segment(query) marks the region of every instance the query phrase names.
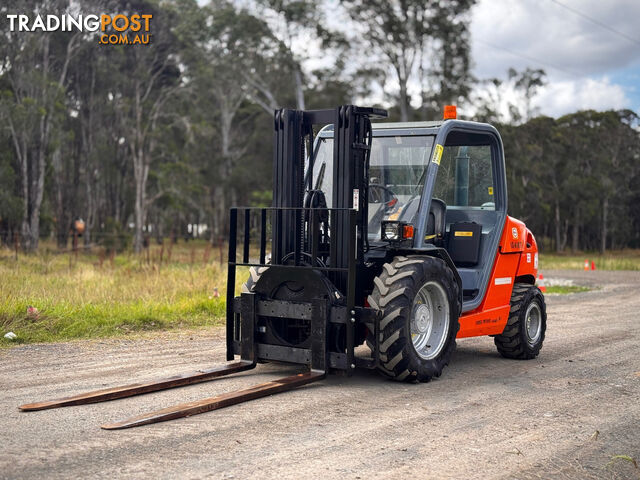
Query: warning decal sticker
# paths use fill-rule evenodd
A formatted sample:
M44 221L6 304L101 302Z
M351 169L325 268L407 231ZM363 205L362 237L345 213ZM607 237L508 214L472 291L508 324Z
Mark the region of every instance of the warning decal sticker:
M432 158L432 162L438 164L436 165L440 165L442 155L443 151L443 146L439 144L436 144L434 150L433 156Z

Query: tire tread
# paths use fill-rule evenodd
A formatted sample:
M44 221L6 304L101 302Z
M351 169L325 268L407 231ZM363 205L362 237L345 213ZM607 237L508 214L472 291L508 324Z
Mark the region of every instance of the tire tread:
M536 358L544 340L546 325L546 306L543 295L537 287L529 284L515 283L511 298L511 304L509 316L507 323L502 333L494 337L494 342L499 353L506 358L523 360ZM538 299L541 309L542 332L539 342L533 348L528 344L524 338L524 333L522 329L524 328L522 314L526 309L530 302Z
M397 256L390 262L384 264L380 274L374 280L374 290L368 298L369 305L384 312L380 321L379 356L380 370L384 375L399 381L426 382L433 377L439 377L455 349L455 336L459 328L458 318L461 312L460 291L453 273L442 260L428 256L410 255L412 256ZM435 268L443 277L443 284L453 286L453 292L448 294L456 300L449 306L456 318L453 339L437 361L431 363L438 366L431 368L428 373L420 372L410 364L407 348L414 348L410 345L411 339L403 333L415 294L421 286L420 281ZM371 335L367 340L368 346L374 351L373 339Z

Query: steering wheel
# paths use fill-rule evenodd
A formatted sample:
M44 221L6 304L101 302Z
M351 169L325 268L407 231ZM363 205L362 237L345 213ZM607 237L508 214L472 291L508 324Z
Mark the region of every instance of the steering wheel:
M397 198L393 191L389 188L385 186L378 184L369 184L368 193L368 199L369 203L385 203L389 206L391 206L397 202Z

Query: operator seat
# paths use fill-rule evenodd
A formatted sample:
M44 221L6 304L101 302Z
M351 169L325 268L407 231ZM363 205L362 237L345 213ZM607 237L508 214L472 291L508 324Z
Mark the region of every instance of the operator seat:
M432 198L428 217L425 235L425 241L430 242L439 247L443 246L444 242L444 235L446 227L446 206L445 202L437 198Z

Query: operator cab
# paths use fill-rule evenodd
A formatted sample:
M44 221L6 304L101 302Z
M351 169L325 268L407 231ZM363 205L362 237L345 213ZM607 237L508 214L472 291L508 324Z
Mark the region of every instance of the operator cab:
M445 248L452 260L461 278L463 287L463 312L477 308L484 296L490 274L506 217L506 189L502 144L498 132L491 125L455 120L436 122L388 123L373 123L373 136L368 174L368 248L366 254L367 261L383 261L391 247L400 247L403 232L395 229L410 226L412 236L403 242L414 248ZM319 132L314 150L313 189L324 191L327 205L331 209L333 142L333 127L329 125Z
M456 266L463 283L463 311L469 311L478 306L484 294L495 258L495 254L506 218L506 187L501 172L504 168L500 138L489 131L474 131L473 127L466 126L465 128L452 128L444 138L442 155L432 191L433 198L441 199L446 205L446 248Z

